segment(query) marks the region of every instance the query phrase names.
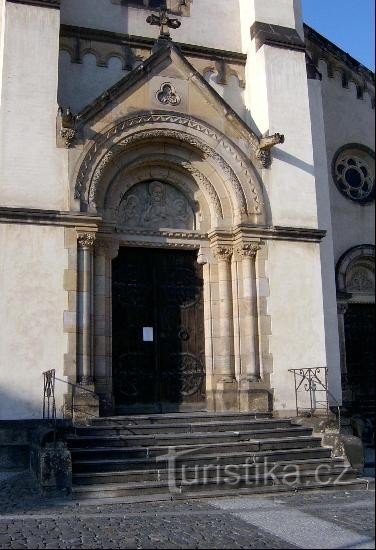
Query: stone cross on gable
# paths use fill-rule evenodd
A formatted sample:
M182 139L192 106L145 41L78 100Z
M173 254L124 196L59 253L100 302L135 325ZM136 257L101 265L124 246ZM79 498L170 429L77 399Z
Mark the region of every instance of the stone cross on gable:
M147 17L146 21L151 25L155 25L160 27L160 33L159 38L171 40L169 28L176 29L181 26L181 22L177 19L169 18L168 15L168 10L166 5L159 8L159 15L153 14Z

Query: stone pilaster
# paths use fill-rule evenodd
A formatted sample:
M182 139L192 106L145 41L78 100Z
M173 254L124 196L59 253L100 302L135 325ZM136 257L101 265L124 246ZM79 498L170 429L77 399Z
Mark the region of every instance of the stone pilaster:
M111 334L111 319L112 315L111 306L112 280L112 260L117 256L119 248L118 243L103 237L98 237L95 243L94 266L94 377L96 382L95 386L98 393L106 396L107 406L108 410L111 404L112 396L111 347L112 349Z

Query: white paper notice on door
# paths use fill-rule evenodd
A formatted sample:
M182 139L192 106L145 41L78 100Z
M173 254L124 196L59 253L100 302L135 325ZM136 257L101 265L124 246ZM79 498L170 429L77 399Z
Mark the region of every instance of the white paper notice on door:
M154 331L153 327L143 327L143 341L146 342L153 342L154 340Z

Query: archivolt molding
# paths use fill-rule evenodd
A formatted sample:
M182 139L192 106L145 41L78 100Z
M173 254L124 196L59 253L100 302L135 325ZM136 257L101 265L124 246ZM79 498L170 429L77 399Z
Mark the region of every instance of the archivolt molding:
M250 165L245 155L222 134L200 121L188 116L165 113L150 113L134 116L126 119L109 128L105 133L99 135L86 153L81 163L75 182L75 198L88 203L95 197L98 184L107 166L116 158L117 154L114 150L114 146L126 147L138 141L156 138L171 138L179 142L183 142L202 152L205 158L211 158L219 167L224 177L228 182L233 193L237 209L240 214L252 214L261 215L263 211L262 191L255 172ZM248 208L246 197L242 186L234 170L223 157L230 158L234 166L250 192L253 204L251 209ZM137 132L133 131L140 126L155 125L168 124L169 128L150 128ZM186 129L184 130L172 130L170 125ZM214 147L207 145L208 140L214 142ZM196 132L203 136L202 140L193 133ZM187 133L188 128L192 133ZM222 149L223 155L219 154Z
M338 262L336 272L336 277L337 291L345 293L354 292L354 288L348 288L349 284L349 275L352 270L364 270L364 267L361 262L368 262L366 267L368 271L373 273L373 283L374 285L375 261L375 245L366 244L355 247L349 250L342 256Z

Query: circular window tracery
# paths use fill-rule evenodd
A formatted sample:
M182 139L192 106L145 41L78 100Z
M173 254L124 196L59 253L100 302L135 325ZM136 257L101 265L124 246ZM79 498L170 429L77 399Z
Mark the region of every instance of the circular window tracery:
M351 200L364 204L373 200L375 195L375 180L374 153L365 146L347 146L339 151L336 156L333 163L333 176L336 184L339 190L343 195Z

